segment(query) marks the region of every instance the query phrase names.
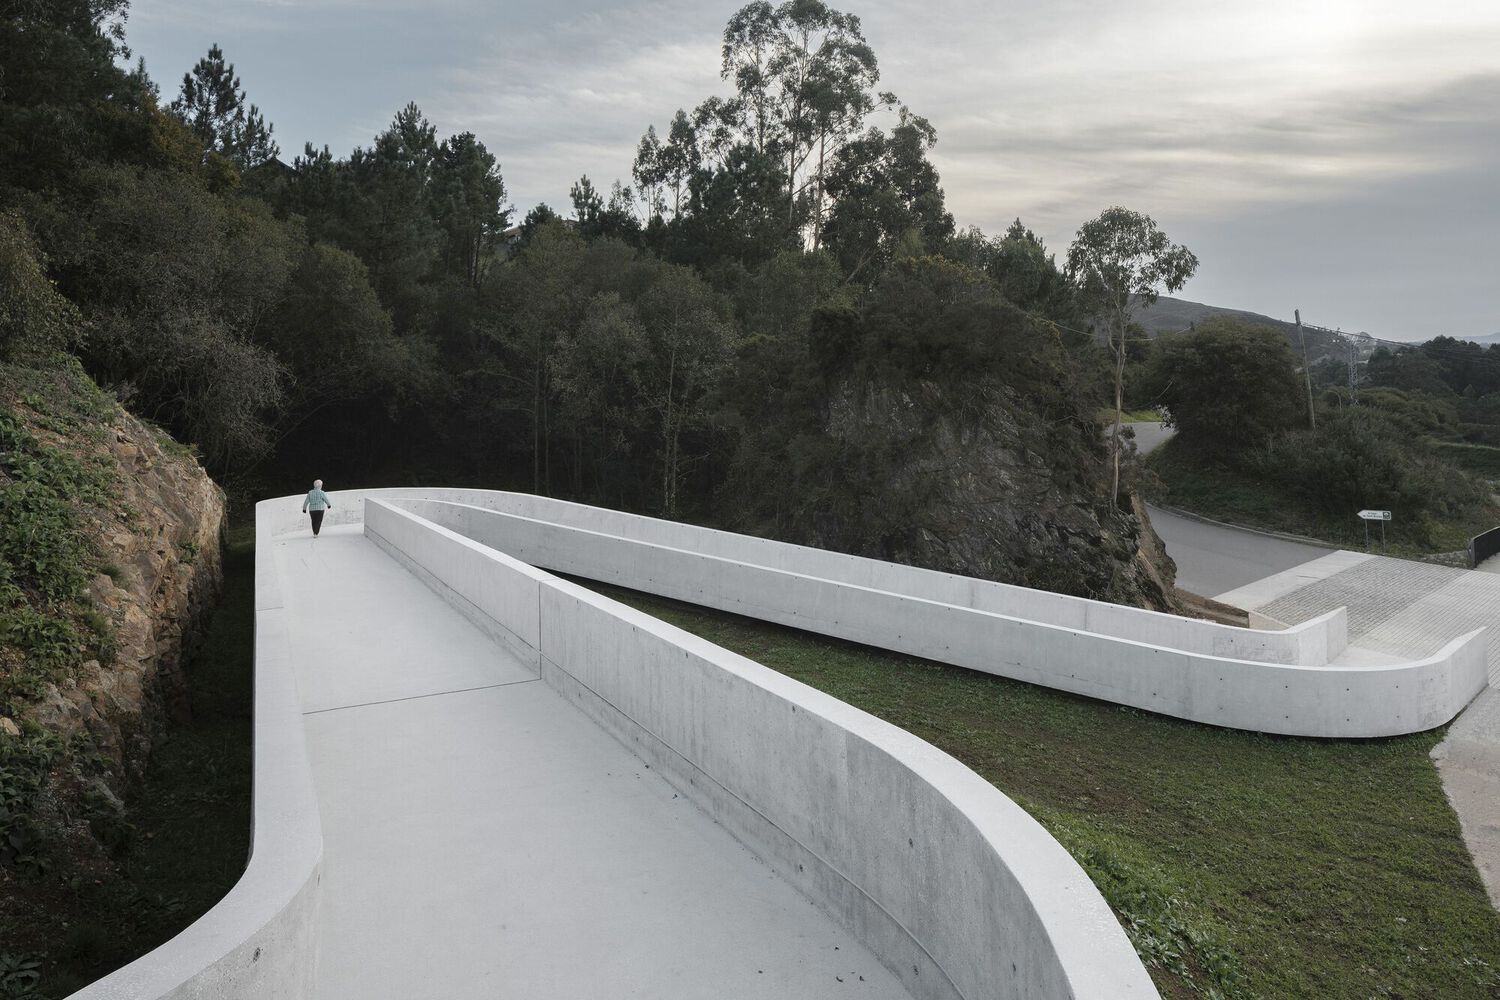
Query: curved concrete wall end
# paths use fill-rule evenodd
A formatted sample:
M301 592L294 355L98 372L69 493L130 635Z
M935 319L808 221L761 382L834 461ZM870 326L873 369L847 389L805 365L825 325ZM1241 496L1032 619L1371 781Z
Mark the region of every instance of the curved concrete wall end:
M684 549L444 499L402 498L394 501L437 523L536 566L1092 697L1196 722L1269 733L1326 738L1384 737L1426 730L1450 721L1486 684L1487 660L1482 631L1459 638L1424 659L1377 666L1326 665L1326 644L1306 663L1234 658L1173 644L1188 633L1165 627L1162 640L1151 642L974 607L984 581L974 581L962 605L940 599L955 595L957 578L941 574L909 577L906 591L898 592L783 569L704 553L701 547ZM1342 608L1319 619L1322 628L1302 632L1302 639L1342 635L1347 617ZM1147 624L1168 616L1119 607L1118 612L1147 616ZM933 581L931 592L911 589ZM1088 617L1105 618L1088 607Z

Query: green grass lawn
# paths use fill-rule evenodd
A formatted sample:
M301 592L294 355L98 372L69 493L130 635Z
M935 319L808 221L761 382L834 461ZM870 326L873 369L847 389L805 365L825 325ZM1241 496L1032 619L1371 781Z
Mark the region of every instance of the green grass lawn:
M1264 736L1197 725L592 583L596 589L864 709L933 743L987 778L1044 824L1085 868L1115 909L1165 997L1346 998L1500 998L1500 916L1490 907L1428 754L1442 732L1375 741L1319 741Z
M218 902L240 877L248 860L252 777L253 618L253 532L248 525L234 534L225 553L225 588L223 601L210 622L203 645L186 669L194 714L190 723L170 725L165 738L153 748L144 789L128 806L129 843L121 862L121 877L104 884L69 886L38 919L48 920L51 945L44 953L38 998L61 998L165 942Z

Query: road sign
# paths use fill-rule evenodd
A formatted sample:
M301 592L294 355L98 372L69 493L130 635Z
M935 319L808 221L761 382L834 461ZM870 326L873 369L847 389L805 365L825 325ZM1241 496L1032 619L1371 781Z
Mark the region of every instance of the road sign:
M1360 510L1357 516L1365 520L1391 521L1392 517L1391 512L1382 510Z

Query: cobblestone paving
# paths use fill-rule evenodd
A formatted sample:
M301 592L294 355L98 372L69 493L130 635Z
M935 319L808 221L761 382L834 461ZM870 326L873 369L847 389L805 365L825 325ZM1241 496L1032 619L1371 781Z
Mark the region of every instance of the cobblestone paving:
M1489 626L1490 683L1500 686L1500 574L1483 574L1403 560L1378 557L1276 599L1258 610L1287 624L1296 624L1341 606L1349 609L1349 636L1351 644L1388 653L1413 657L1430 655L1447 642L1479 627Z

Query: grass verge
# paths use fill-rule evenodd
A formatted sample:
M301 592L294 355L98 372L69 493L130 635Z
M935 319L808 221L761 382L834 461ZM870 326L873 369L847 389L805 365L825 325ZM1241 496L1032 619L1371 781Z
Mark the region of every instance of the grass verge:
M1079 860L1114 909L1165 997L1278 998L1494 998L1500 995L1500 915L1491 908L1428 754L1442 732L1374 741L1315 741L1266 736L1202 726L592 583L598 590L855 705L932 742L988 779L1036 817Z
M118 877L79 884L42 880L24 887L21 913L10 926L0 926L0 938L7 942L0 957L0 997L9 997L3 986L4 960L33 963L40 978L26 997L61 998L167 941L219 901L240 876L248 859L252 776L251 712L253 689L253 532L241 529L233 533L225 553L223 602L213 615L202 646L187 668L192 704L192 722L172 725L153 750L143 790L128 805Z

